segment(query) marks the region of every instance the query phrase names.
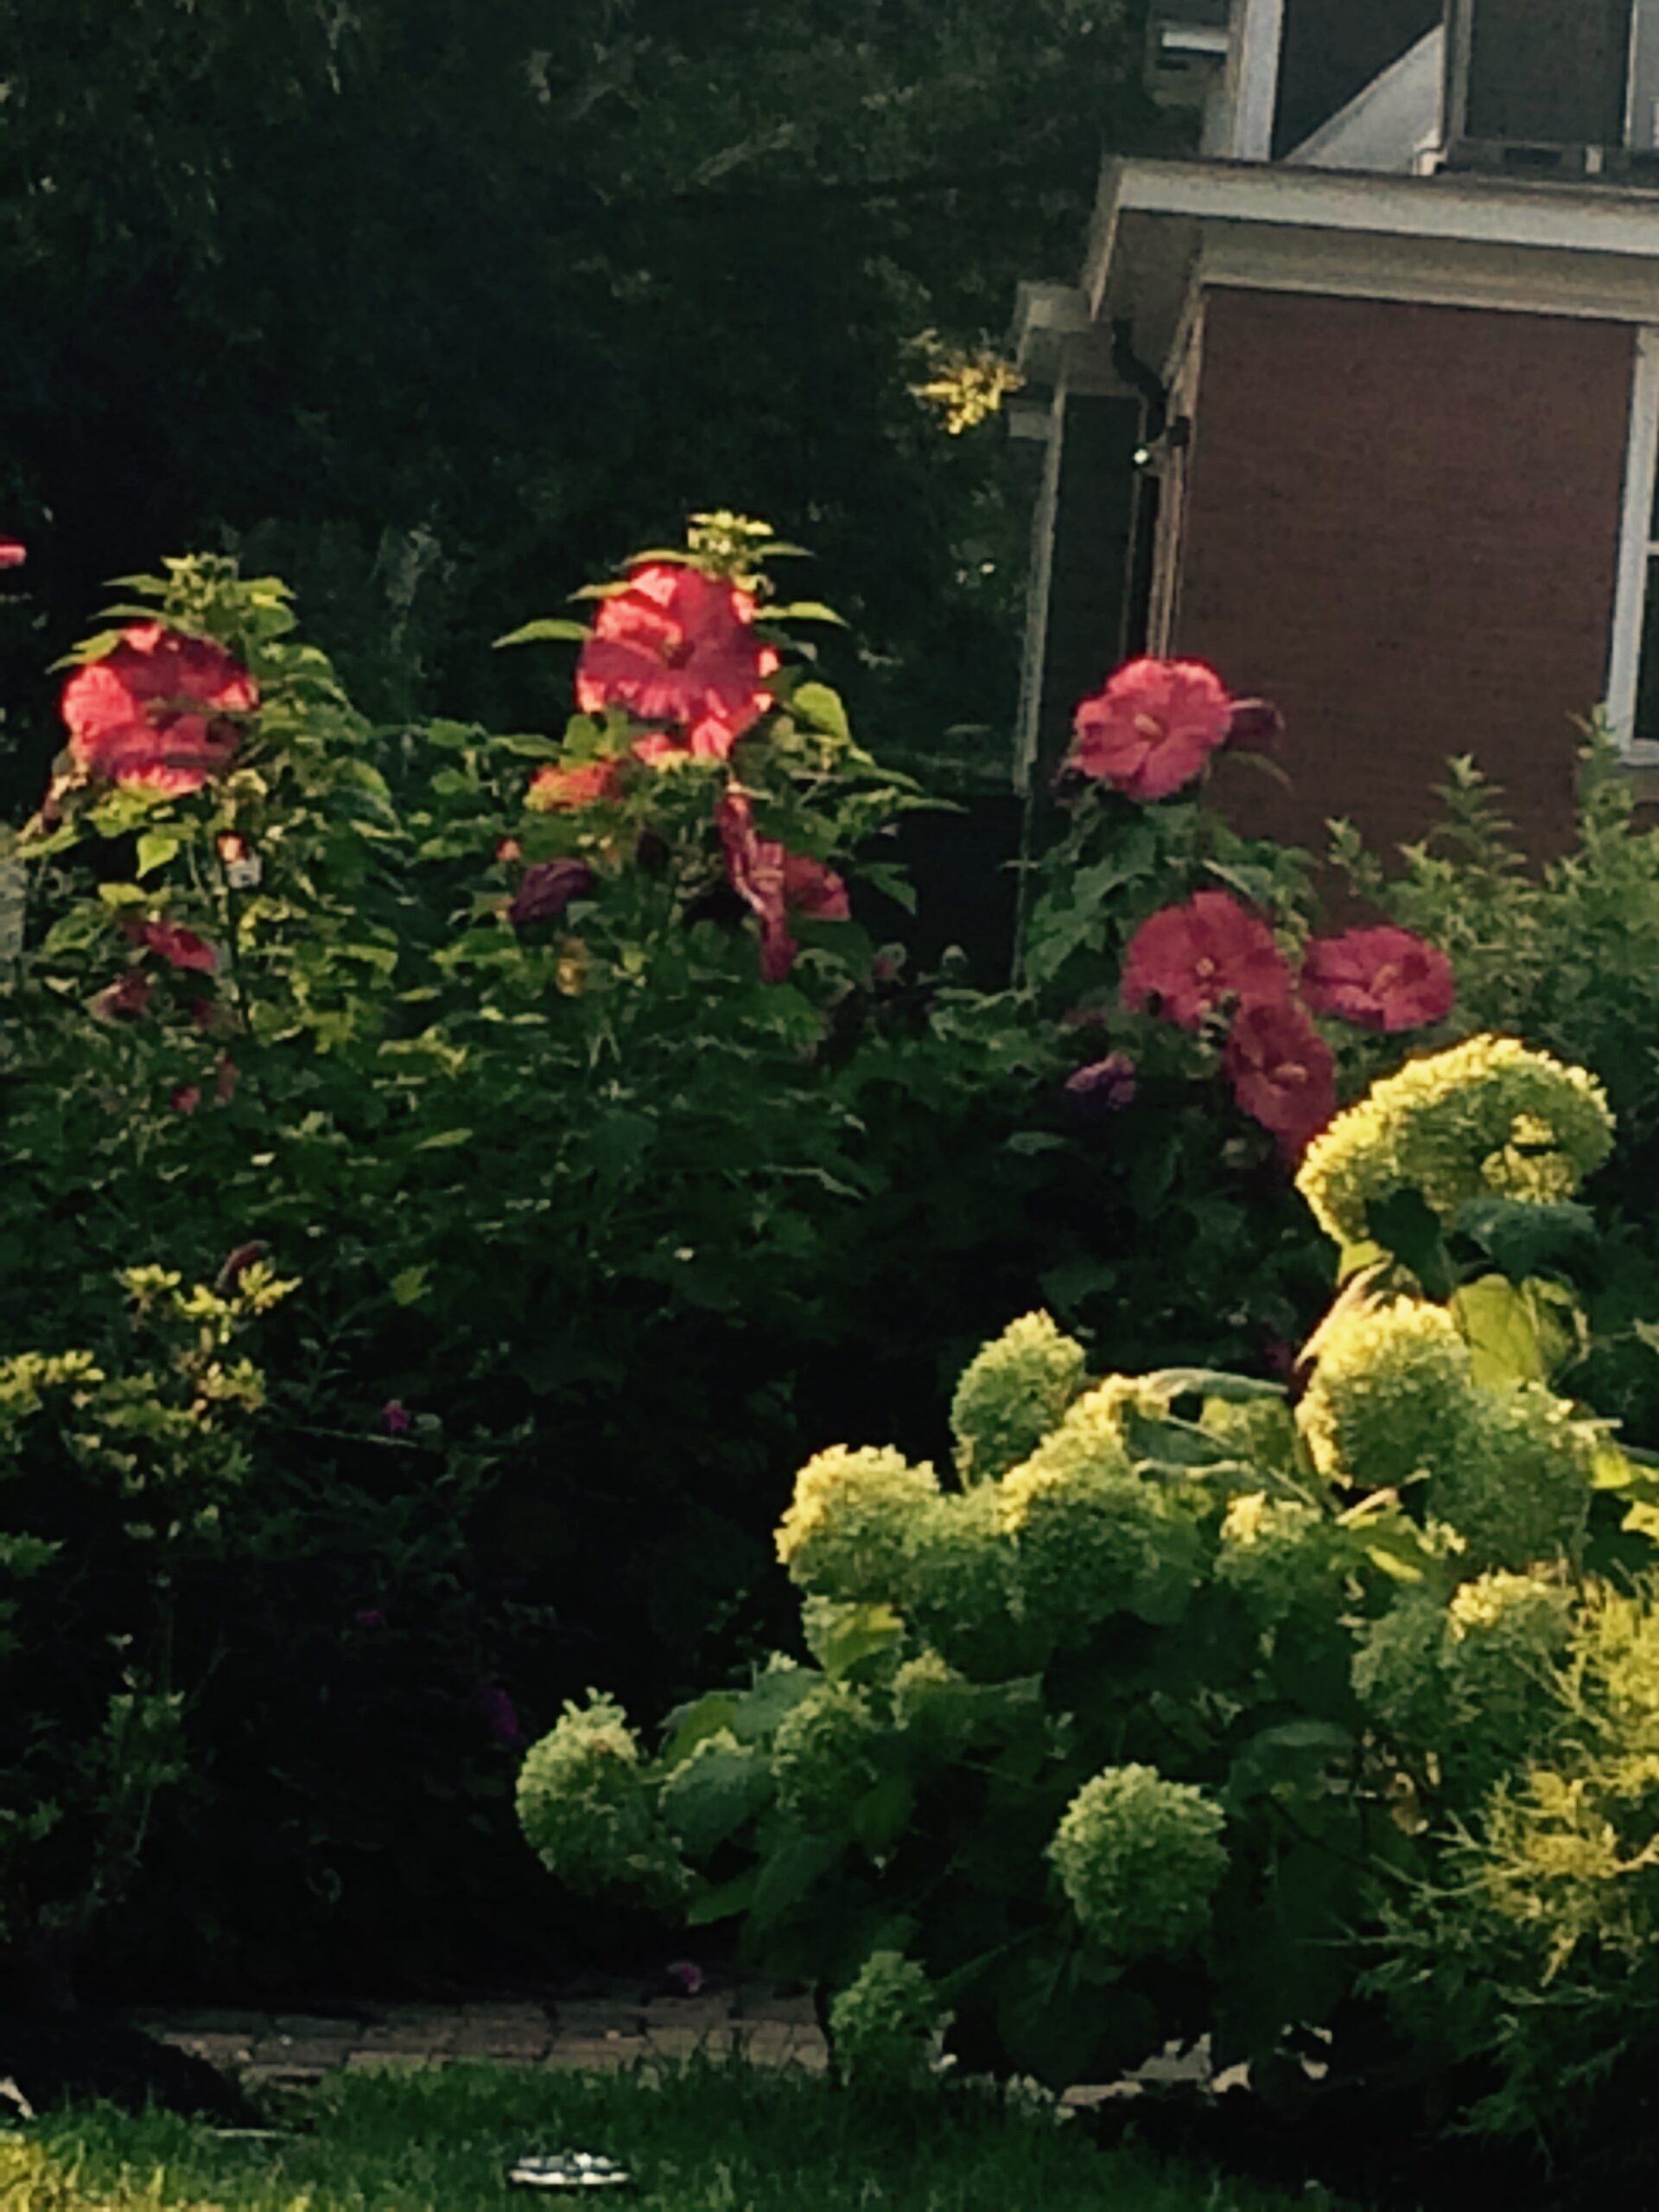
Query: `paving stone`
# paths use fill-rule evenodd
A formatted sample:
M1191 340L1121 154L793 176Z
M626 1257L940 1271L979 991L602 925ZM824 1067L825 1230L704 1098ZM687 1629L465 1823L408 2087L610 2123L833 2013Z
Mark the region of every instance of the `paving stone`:
M817 2029L805 2029L785 2019L755 2019L739 2027L739 2050L755 2066L825 2066L830 2063L830 2051Z
M161 2033L158 2039L225 2070L233 2069L251 2063L254 2053L254 2043L243 2036L213 2033L192 2033L169 2030Z
M633 2064L649 2055L651 2047L640 2037L569 2036L561 2035L556 2039L544 2063L553 2067L579 2067L613 2069Z
M245 2069L240 2078L245 2088L291 2089L308 2088L320 2083L327 2069L324 2068L256 2063Z
M645 2007L644 2017L647 2031L652 2033L690 2028L714 2028L726 2025L734 2016L734 1999L725 1995L688 1997L668 1997L652 2001Z
M817 2024L816 2010L810 1993L786 1993L772 1989L758 1988L738 1992L733 2010L741 2018L797 2024L816 2029Z
M374 2050L360 2049L349 2052L344 2063L347 2071L378 2071L388 2073L410 2073L441 2069L449 2063L448 2055L410 2051Z
M321 2043L341 2041L353 2043L367 2024L364 2015L356 2012L333 2014L314 2013L274 2014L269 2024L277 2036Z
M132 2014L132 2024L148 2032L162 2034L170 2039L180 2035L233 2036L250 2041L274 2028L270 2014L244 2010L209 2008L180 2008Z
M670 2060L683 2060L700 2056L721 2058L732 2056L737 2047L735 2034L729 2025L710 2025L703 2027L653 2027L649 2035L649 2047L652 2056Z
M561 2001L554 2007L556 2024L561 2032L569 2031L586 2037L601 2037L612 2033L637 2035L644 2031L647 2008L642 2004L628 2005L604 1999Z
M446 2052L454 2048L461 2030L461 2018L454 2012L435 2010L419 2015L397 2014L377 2019L365 2029L358 2045L364 2051L393 2054L414 2052Z

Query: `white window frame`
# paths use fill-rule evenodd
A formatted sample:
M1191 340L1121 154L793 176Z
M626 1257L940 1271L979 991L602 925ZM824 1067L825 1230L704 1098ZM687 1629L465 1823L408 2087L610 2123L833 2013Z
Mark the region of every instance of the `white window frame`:
M1659 562L1659 537L1656 537L1655 492L1659 467L1659 327L1647 326L1637 331L1606 700L1607 721L1622 756L1634 766L1659 766L1659 736L1638 737L1636 729L1643 637L1653 563Z

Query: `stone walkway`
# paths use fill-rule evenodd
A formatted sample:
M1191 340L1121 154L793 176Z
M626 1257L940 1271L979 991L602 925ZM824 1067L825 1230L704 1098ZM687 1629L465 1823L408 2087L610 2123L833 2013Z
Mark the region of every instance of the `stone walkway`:
M825 2070L828 2056L810 1996L754 1982L689 1995L642 1991L639 1983L617 1980L591 1994L537 2001L520 1998L459 2004L372 2004L292 2013L175 2009L135 2012L133 2024L235 2075L245 2088L300 2088L315 2083L333 2069L426 2069L461 2061L486 2061L523 2068L620 2068L651 2061L741 2056L757 2064ZM1189 2053L1172 2047L1116 2085L1071 2089L1063 2101L1084 2106L1162 2082L1190 2082L1223 2089L1248 2077L1243 2068L1211 2081L1206 2039Z
M697 1995L643 1993L637 1983L618 1983L600 1993L543 2002L518 1999L451 2005L413 2004L362 2005L294 2013L182 2009L137 2012L133 2024L237 2076L246 2086L302 2086L335 2069L415 2069L479 2059L523 2067L619 2067L657 2058L743 2055L756 2063L824 2069L828 2059L809 1997L754 1986Z

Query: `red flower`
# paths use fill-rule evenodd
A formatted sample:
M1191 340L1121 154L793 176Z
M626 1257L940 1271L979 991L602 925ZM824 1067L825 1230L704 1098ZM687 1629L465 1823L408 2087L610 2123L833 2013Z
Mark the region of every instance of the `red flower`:
M681 734L678 747L649 740L655 757L678 748L707 758L725 759L735 741L773 702L763 680L778 670L779 656L754 635L754 600L734 585L688 566L654 562L634 569L625 590L602 601L578 665L575 690L582 710L593 715L620 705L639 721L672 724Z
M1196 1031L1205 1014L1229 996L1243 1004L1282 1003L1290 997L1291 976L1269 927L1225 892L1204 892L1184 905L1163 909L1144 923L1128 948L1122 990L1125 1005L1137 1010L1155 999L1160 1015Z
M850 919L850 904L844 880L825 864L808 855L785 852L783 863L783 892L787 907L815 920L842 921Z
M221 1055L218 1065L215 1084L215 1099L219 1103L229 1103L233 1097L239 1078L239 1068L228 1056Z
M22 566L27 560L27 549L21 541L0 537L0 570Z
M569 765L550 763L537 771L526 792L525 804L535 811L551 811L580 809L615 798L620 781L620 763L612 759Z
M101 1019L137 1018L147 1014L152 987L149 979L135 968L98 993L91 1002L91 1011Z
M785 980L792 966L797 948L787 925L786 872L788 855L780 842L760 838L755 830L751 803L745 793L729 790L718 804L716 817L730 884L760 919L762 976L768 982Z
M1446 1017L1455 1001L1455 978L1446 955L1406 930L1385 926L1351 931L1335 938L1316 939L1308 946L1301 975L1301 992L1311 1008L1366 1027L1392 1033L1427 1026Z
M382 1423L388 1434L396 1435L406 1433L411 1427L411 1417L407 1408L400 1400L394 1399L387 1402L381 1410Z
M1277 1137L1285 1157L1294 1164L1337 1111L1333 1056L1301 1006L1287 1001L1241 1004L1233 1019L1223 1061L1239 1106Z
M1085 776L1103 780L1136 801L1160 799L1180 789L1201 771L1210 754L1225 741L1232 727L1234 703L1216 672L1202 663L1142 658L1128 663L1113 675L1101 693L1084 702L1077 710L1072 763Z
M178 1087L170 1094L169 1103L174 1110L185 1115L193 1114L200 1105L201 1096L200 1085L193 1084Z
M129 939L155 951L176 969L212 974L219 963L218 950L195 933L181 926L163 921L138 921L127 918L120 926Z
M517 927L556 918L575 899L588 896L594 886L594 872L584 861L570 857L563 857L530 866L507 909L508 919Z
M60 706L74 762L85 772L122 785L143 786L168 796L193 792L232 761L239 740L238 726L223 716L251 713L257 704L257 688L247 672L215 642L181 636L157 623L130 627L107 655L79 670L66 684Z

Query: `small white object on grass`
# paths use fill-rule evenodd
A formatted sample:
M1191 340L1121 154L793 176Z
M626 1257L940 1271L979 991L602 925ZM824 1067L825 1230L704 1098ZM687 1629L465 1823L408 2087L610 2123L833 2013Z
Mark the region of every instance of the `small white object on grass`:
M512 2183L533 2188L579 2190L626 2186L633 2177L623 2166L600 2155L586 2152L573 2152L553 2157L530 2156L518 2158L508 2175Z

